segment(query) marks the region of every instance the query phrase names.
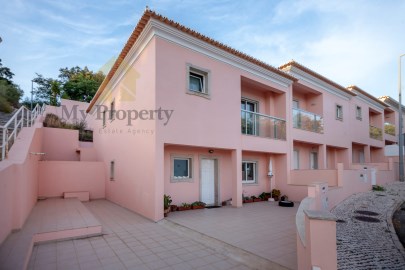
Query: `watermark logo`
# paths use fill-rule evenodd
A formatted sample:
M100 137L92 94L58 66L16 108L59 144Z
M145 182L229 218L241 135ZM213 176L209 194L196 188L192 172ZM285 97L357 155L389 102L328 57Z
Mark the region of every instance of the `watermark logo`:
M126 126L132 126L135 121L141 120L143 121L148 120L152 120L161 121L165 127L169 122L173 114L174 110L163 109L160 107L157 109L143 109L139 110L135 109L123 110L109 110L108 106L102 105L95 105L95 120L102 120L104 124L108 120L115 120L125 121ZM66 121L68 120L71 121L80 122L80 120L85 121L88 116L85 110L78 108L78 105L73 105L70 109L66 106L62 104L62 119Z

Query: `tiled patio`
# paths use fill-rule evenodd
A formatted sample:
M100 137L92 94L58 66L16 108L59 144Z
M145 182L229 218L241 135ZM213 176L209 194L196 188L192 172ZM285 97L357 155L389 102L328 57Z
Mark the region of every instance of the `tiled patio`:
M135 269L139 270L148 269L176 270L203 269L251 269L246 266L231 259L223 254L216 252L204 245L172 231L161 225L148 220L132 212L105 200L97 200L84 204L97 218L101 222L104 235L95 237L42 244L34 247L28 269L79 269L83 270L88 269Z
M37 203L31 212L24 226L20 231L10 234L0 247L0 269L10 269L14 270L25 269L29 259L33 244L45 241L50 241L60 239L66 239L101 234L101 225L98 221L91 213L80 201L75 199L48 199Z
M295 217L298 207L297 203L293 208L278 207L277 202L258 202L256 203L244 204L244 207L240 208L225 207L213 209L208 209L179 212L174 212L169 214L168 220L194 230L242 249L291 269L297 269Z

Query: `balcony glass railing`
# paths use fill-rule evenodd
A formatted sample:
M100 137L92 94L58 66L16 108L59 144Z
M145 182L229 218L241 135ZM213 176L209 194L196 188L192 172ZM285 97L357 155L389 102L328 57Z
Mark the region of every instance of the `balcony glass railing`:
M370 138L372 138L378 140L382 140L382 129L377 127L371 126L370 124L369 135L370 133Z
M244 110L241 110L241 130L242 134L258 136L260 137L284 140L286 139L286 120L282 119L271 116L253 112Z
M319 133L323 133L323 117L319 115L299 109L295 108L293 108L293 127L298 129L302 129L308 131Z
M388 134L394 136L396 135L396 130L395 125L394 125L390 123L386 122L385 124L384 122L384 130L385 134Z

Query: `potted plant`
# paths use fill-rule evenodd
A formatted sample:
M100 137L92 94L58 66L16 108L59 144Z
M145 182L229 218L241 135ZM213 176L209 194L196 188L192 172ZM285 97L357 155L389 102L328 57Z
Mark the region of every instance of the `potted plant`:
M197 209L201 209L205 208L206 203L205 205L205 203L200 201L195 201L197 202L193 202L191 205L191 207L193 210Z
M251 196L251 200L252 198L253 202L257 202L261 201L261 199L255 196Z
M270 197L271 193L267 192L264 192L260 194L259 197L260 199L261 197L262 201L268 201L268 200L271 196Z
M249 197L243 197L243 203L252 203L253 201L254 200Z
M167 216L170 211L170 205L172 201L171 196L169 195L164 194L164 216L167 217Z
M272 196L276 202L277 201L278 201L281 194L280 190L276 189L273 189L272 192Z
M170 205L171 212L173 212L177 211L178 208L177 205Z
M178 211L184 211L189 210L191 209L191 205L187 203L183 203L182 205L178 207Z

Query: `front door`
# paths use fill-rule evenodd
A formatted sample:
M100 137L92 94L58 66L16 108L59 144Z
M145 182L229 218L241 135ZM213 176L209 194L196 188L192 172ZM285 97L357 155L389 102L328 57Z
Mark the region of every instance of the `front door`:
M205 159L201 159L201 180L200 178L201 184L201 201L207 204L208 205L216 205L217 203L217 192L216 169L216 160L214 159L207 159L203 158Z

